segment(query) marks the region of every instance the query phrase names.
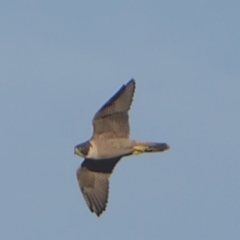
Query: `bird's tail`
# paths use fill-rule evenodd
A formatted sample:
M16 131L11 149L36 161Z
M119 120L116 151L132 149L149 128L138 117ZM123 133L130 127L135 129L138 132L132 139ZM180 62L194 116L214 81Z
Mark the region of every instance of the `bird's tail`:
M133 148L133 154L136 155L144 153L159 152L161 152L169 149L170 148L168 144L164 143L136 143Z

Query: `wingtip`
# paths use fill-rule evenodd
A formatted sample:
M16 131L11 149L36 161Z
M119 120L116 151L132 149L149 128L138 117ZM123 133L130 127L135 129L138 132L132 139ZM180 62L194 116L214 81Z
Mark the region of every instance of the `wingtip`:
M95 213L98 218L102 216L103 212L100 212L96 213L95 211Z
M90 208L89 206L90 211L98 217L102 217L101 216L106 210L106 206L102 209L95 209L91 206Z
M134 83L136 83L136 80L133 78L131 78L127 84Z
M126 88L124 89L129 88L133 88L133 92L135 92L136 84L136 82L134 78L131 78L124 86L123 84L123 88Z
M105 206L105 208L100 210L101 211L97 210L99 211L90 210L93 212L92 213L96 214L97 217L101 217L104 212L105 212L106 208Z

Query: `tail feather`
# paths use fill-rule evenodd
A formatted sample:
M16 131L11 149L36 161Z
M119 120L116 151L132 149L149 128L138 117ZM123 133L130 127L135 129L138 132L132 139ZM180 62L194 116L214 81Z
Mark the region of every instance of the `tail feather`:
M138 155L136 154L146 153L157 152L161 152L169 149L170 148L168 144L164 143L138 143L132 148L134 149L133 154L134 154Z

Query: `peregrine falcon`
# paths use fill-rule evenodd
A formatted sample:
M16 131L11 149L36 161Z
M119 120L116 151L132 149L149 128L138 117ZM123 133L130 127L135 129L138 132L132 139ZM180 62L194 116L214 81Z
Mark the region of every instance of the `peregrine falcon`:
M105 209L108 201L109 182L109 178L115 166L120 160L122 157L141 154L143 153L160 152L167 150L169 147L166 143L144 142L138 142L129 138L130 129L128 112L132 102L136 84L134 79L131 79L128 83L122 86L100 109L95 115L92 121L93 127L93 135L89 140L83 143L76 145L74 149L74 153L84 158L84 160L77 172L78 183L84 198L90 210L98 216L100 216Z

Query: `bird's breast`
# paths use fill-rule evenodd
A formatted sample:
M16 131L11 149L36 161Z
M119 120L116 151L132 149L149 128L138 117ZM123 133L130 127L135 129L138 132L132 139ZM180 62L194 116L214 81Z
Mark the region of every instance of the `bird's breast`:
M131 141L128 139L93 139L95 140L91 140L91 146L88 153L87 158L96 159L107 159L120 156L128 155L133 151Z

